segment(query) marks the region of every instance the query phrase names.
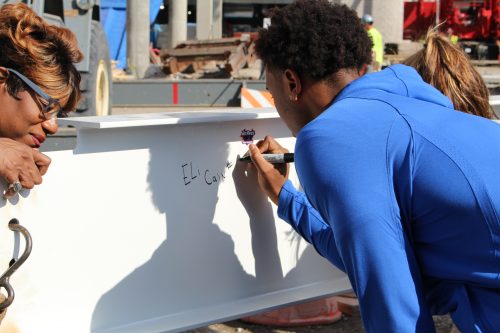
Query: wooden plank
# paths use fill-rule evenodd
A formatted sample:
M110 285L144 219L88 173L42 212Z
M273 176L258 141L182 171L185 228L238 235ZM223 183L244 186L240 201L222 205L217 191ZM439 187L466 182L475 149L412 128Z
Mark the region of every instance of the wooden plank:
M171 49L165 50L161 52L163 58L172 57L183 57L206 56L214 56L223 55L229 58L229 54L238 50L238 46L217 46L213 47L209 47L189 48Z

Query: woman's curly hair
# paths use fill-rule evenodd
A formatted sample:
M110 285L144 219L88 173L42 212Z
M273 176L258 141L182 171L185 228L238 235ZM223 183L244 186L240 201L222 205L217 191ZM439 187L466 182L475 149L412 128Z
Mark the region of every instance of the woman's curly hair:
M341 69L354 69L361 70L365 64L371 63L371 56L372 42L355 11L344 5L333 4L326 0L298 0L293 3L282 8L276 8L271 11L271 25L266 29L261 29L256 44L256 52L266 65L278 70L293 69L301 76L306 75L316 80L326 80Z
M74 110L80 98L80 74L73 64L83 60L83 55L79 49L75 35L68 29L51 25L42 20L36 13L23 3L14 5L10 4L5 5L0 8L0 66L15 69L29 78L38 85L48 94L52 97L61 100L67 100L62 109L67 112ZM8 91L12 96L16 97L18 92L25 89L21 81L13 74L6 77L0 77L0 82L6 82Z

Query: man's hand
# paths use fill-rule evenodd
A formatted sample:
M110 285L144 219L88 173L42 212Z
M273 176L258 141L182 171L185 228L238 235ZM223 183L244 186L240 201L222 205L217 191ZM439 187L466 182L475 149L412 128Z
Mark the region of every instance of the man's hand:
M288 153L288 150L284 148L270 136L266 136L264 140L259 141L256 145L251 144L249 147L249 153L254 165L258 172L258 181L261 188L275 204L278 204L278 199L281 189L288 177L289 167L286 163L278 164L271 164L264 159L261 154L266 153L276 154L281 153Z
M6 180L10 184L19 181L23 188L32 189L36 185L41 184L42 180L42 176L46 173L51 162L51 159L37 150L26 145L7 138L0 138L0 176ZM12 195L14 193L6 193L6 196Z

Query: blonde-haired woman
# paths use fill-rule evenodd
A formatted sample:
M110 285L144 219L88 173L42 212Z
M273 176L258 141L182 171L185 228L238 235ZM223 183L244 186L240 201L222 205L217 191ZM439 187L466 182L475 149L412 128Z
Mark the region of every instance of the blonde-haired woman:
M73 64L82 60L83 56L77 45L77 41L73 33L68 29L47 24L26 5L21 3L16 5L8 4L0 7L0 176L11 184L4 196L9 197L21 188L31 188L40 183L50 164L50 158L37 151L48 135L57 132L57 116L65 114L75 109L80 97L79 85L81 76Z
M491 119L497 118L489 103L489 93L485 83L481 76L471 63L469 58L461 48L450 41L448 37L441 34L435 29L430 29L426 36L423 48L403 61L402 63L415 68L422 77L424 81L430 84L440 91L450 99L454 105L455 109L463 112L480 116Z

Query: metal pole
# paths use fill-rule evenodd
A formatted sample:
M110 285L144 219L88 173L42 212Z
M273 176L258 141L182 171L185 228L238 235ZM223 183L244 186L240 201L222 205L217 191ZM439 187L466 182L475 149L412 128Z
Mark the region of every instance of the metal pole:
M149 55L150 27L149 18L150 14L149 5L149 1L139 0L127 0L127 71L138 78L143 78L146 71L150 64Z
M168 3L169 16L168 39L168 47L173 48L181 42L187 40L187 0L170 0Z

